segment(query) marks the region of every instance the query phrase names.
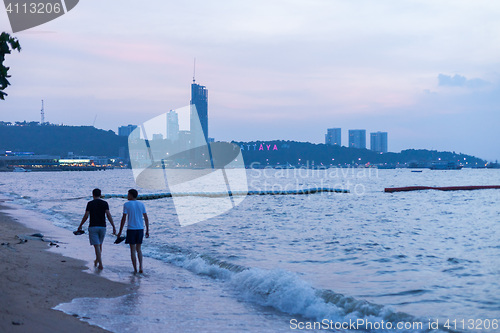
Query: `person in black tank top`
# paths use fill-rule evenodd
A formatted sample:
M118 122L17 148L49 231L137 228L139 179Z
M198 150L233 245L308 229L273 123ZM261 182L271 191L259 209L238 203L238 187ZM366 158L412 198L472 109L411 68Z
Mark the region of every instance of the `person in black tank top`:
M83 225L90 216L89 229L89 236L90 244L94 246L95 250L96 258L93 265L96 266L101 270L103 269L102 260L102 245L106 231L106 216L113 228L113 234L116 234L116 229L111 215L109 210L109 206L107 202L101 199L101 190L96 188L92 192L93 196L93 200L87 203L86 210L78 229L78 230L82 230Z

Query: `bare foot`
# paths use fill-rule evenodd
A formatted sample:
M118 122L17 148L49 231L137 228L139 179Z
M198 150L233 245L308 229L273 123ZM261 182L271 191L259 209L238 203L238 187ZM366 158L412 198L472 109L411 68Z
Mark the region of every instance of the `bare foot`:
M103 266L101 265L99 266L98 267L99 270L103 270Z
M98 263L98 262L97 258L95 261L94 259L94 267L97 267Z
M142 268L141 270L140 268L139 273L142 274L143 272Z

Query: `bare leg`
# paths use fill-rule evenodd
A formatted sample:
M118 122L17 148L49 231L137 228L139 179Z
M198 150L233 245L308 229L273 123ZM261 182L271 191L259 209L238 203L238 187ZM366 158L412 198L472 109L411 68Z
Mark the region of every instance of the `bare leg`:
M101 253L102 245L94 245L95 250L96 258L94 262L95 265L98 264L98 269L103 269L102 259L101 257Z
M102 260L102 242L99 246L100 250L100 257L101 259L100 264L100 268L98 269L103 269Z
M137 244L136 246L137 254L139 261L139 273L143 273L143 259L141 247L141 244Z
M137 269L136 254L136 244L130 244L131 257L132 265L133 263L134 273L137 273Z

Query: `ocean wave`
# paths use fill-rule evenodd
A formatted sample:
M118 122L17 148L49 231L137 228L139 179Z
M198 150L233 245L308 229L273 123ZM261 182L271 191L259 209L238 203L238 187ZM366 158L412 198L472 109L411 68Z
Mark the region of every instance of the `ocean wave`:
M147 249L147 255L163 261L186 269L198 275L202 275L228 283L244 301L252 302L262 306L271 307L283 313L300 317L309 320L319 321L326 320L336 322L347 322L361 319L370 323L390 322L394 324L401 322L409 323L418 322L424 323L422 330L387 330L387 332L430 332L425 326L428 320L415 317L409 314L394 311L391 307L376 304L363 300L337 293L331 290L316 289L296 273L280 269L269 270L258 268L249 268L175 246L163 246L155 250L151 248ZM443 329L435 332L444 332L448 330ZM376 332L386 332L381 329Z

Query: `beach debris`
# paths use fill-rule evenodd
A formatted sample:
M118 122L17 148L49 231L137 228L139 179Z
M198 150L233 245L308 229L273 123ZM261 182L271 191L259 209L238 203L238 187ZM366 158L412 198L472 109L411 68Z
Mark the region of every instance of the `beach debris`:
M55 246L56 248L60 246L59 245L51 241L49 245L51 246Z
M29 240L42 240L41 238L37 237L35 237L27 235L16 235L16 239L17 237L20 241L20 243L27 242Z
M16 249L12 247L10 243L6 242L0 244L4 247L7 248L12 251L16 251Z
M18 326L23 324L23 323L16 321L12 321L12 325Z
M20 239L20 241L18 244L24 243L28 241L29 240L39 240L44 242L55 243L53 244L60 243L60 242L54 240L46 239L44 235L40 233L34 233L36 234L26 235L16 235L16 238Z

